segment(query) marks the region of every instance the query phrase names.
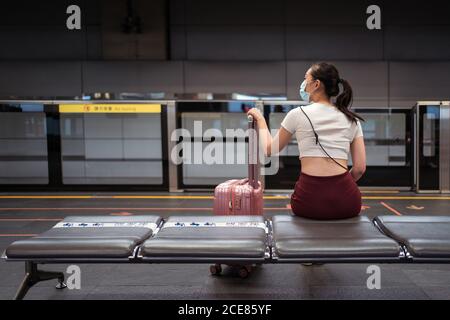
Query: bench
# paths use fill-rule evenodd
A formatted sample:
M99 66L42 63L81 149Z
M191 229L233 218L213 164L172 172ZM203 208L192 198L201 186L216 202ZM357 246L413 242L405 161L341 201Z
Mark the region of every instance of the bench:
M265 263L307 263L311 262L332 263L448 263L450 259L450 217L440 216L378 216L373 219L363 216L345 220L321 221L277 214L270 221L260 216L174 216L164 219L156 215L142 216L73 216L65 218L51 229L35 237L14 242L7 248L2 257L8 261L25 261L25 276L14 299L22 299L33 285L41 281L57 279L59 289L65 288L63 273L40 270L38 264L80 263L209 263L211 274L220 274L222 264L238 266L240 277L246 277L253 266Z

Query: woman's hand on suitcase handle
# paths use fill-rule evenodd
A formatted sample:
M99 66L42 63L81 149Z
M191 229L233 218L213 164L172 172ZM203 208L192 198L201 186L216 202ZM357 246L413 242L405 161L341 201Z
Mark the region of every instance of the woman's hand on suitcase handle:
M259 110L260 109L255 108L251 108L247 113L247 116L252 116L253 118L258 124L265 120L264 117Z
M257 122L257 125L259 133L260 144L265 156L268 157L278 154L288 144L292 137L292 133L281 127L276 134L275 137L272 137L264 117L261 113L257 108L251 108L247 113L248 116L252 116Z
M247 116L251 116L256 121L257 125L257 129L259 133L259 140L260 146L261 146L265 156L270 156L271 152L272 137L268 129L268 127L264 117L260 111L260 110L256 108L252 108L247 112Z

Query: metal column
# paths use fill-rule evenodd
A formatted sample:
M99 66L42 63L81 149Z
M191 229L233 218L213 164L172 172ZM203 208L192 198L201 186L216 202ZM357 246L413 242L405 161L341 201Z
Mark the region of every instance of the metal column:
M172 151L176 147L177 141L172 141L172 134L176 129L176 105L175 101L169 101L167 104L167 130L168 158L169 192L184 192L178 188L178 169L176 164L172 161L171 157Z
M450 101L442 101L440 107L440 160L439 158L440 166L440 189L441 193L450 193Z

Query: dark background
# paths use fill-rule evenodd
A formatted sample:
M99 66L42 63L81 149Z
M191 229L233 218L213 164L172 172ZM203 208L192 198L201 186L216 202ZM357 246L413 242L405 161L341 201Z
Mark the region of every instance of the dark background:
M142 33L123 33L123 23L128 14L127 0L43 1L2 1L0 12L0 98L39 97L72 97L94 92L131 93L165 92L167 96L176 93L206 92L221 93L237 92L282 94L291 99L298 99L298 87L306 69L312 62L322 60L334 62L355 89L355 106L387 107L412 106L417 100L432 99L448 99L450 95L450 11L448 1L332 1L206 0L133 0L131 14L140 16ZM71 4L80 5L82 13L82 30L70 32L66 27L66 7ZM368 30L366 26L366 7L374 3L381 7L382 30Z

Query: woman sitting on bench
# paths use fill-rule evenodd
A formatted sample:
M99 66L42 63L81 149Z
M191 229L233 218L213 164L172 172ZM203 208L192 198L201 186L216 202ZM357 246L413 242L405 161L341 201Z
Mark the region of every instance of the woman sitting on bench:
M359 215L361 208L361 195L356 182L364 174L366 166L365 146L360 120L365 121L360 116L349 110L352 100L352 90L349 82L341 78L335 66L327 63L316 63L311 66L306 73L299 92L302 99L310 103L309 105L295 108L287 113L276 136L272 138L262 114L255 108L247 112L255 118L259 129L261 143L266 156L277 154L290 142L292 136L295 132L299 149L301 164L301 173L295 185L294 192L291 197L291 207L294 214L305 218L326 220L350 218ZM348 152L351 151L353 165L350 172L347 167ZM331 98L337 96L334 104Z

